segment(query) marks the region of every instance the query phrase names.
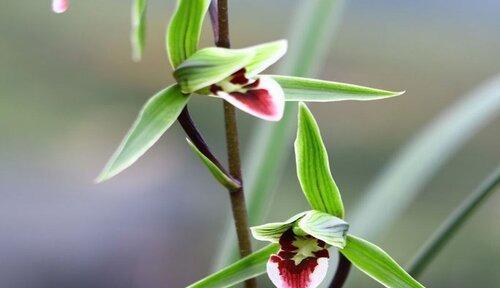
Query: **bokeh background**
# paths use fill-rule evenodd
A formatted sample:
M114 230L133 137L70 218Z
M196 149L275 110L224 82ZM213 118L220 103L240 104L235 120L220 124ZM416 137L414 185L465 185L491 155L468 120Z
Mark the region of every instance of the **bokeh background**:
M129 30L130 0L75 1L67 14L55 15L50 12L48 1L2 1L0 12L0 286L21 288L78 287L182 287L209 273L222 237L229 205L227 193L217 185L185 144L182 130L176 125L135 165L109 182L95 186L93 180L128 129L145 100L172 81L164 49L164 31L175 1L150 1L147 49L142 63L130 61ZM344 12L340 28L321 71L321 78L354 83L394 90L408 90L404 97L376 102L310 105L319 122L335 168L335 177L343 192L347 209L354 206L390 158L429 121L470 90L500 71L500 2L493 0L474 1L428 0L422 1L358 0L349 2ZM411 206L377 243L402 263L406 263L426 238L458 203L500 162L500 122L498 118L477 134L436 174ZM467 224L421 278L430 287L496 287L500 281L500 209L500 195L494 195ZM230 0L231 37L235 48L286 37L299 0ZM190 105L193 116L218 155L225 155L221 104L213 99L196 98ZM295 167L291 159L268 220L280 220L307 207L294 176ZM243 151L247 149L255 120L240 112ZM359 273L352 273L349 287L374 287L378 285ZM211 36L208 26L202 43L210 46Z

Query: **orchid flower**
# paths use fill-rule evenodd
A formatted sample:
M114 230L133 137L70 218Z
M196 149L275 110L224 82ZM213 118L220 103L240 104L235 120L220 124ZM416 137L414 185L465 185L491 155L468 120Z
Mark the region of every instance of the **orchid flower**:
M52 0L52 10L56 13L64 13L69 7L69 0Z
M317 287L325 277L328 271L329 247L345 248L346 242L346 236L349 225L344 221L327 213L315 210L311 210L296 215L284 222L276 223L271 223L251 228L252 233L256 239L264 241L269 241L273 243L279 243L280 249L278 253L270 256L267 265L267 272L269 277L276 287L305 288L310 288Z
M329 254L336 250L344 255L354 266L386 287L393 288L421 288L425 287L414 279L385 252L374 244L348 233L349 225L343 218L345 213L340 191L331 174L329 159L317 122L305 104L300 103L299 108L297 136L295 143L295 153L298 179L304 195L312 210L299 213L284 222L270 223L250 228L254 238L272 243L264 248L205 278L187 287L190 288L212 287L216 288L229 287L266 272L272 283L279 288L314 288L319 286L327 276Z
M131 165L147 151L177 119L190 99L200 95L223 99L243 111L264 120L277 121L282 117L286 101L303 101L324 102L350 100L373 100L399 96L403 92L394 92L349 84L304 78L274 75L260 75L260 73L281 58L287 50L287 41L281 40L240 49L231 49L212 47L198 49L199 40L203 21L210 4L211 0L179 0L178 4L167 30L167 54L173 70L173 75L177 83L166 88L155 95L144 105L137 119L121 144L111 158L97 181L104 181L116 175ZM142 51L145 22L146 0L135 0L134 11L134 41L138 46L138 52ZM238 184L227 182L229 178L220 168L194 149L217 179L222 179L224 187Z
M198 51L180 65L174 72L174 76L177 80L183 93L195 93L222 98L241 110L264 120L275 121L280 120L283 114L285 103L284 91L278 83L272 77L257 75L262 71L274 63L286 53L288 43L284 40L268 43L243 49L207 48Z

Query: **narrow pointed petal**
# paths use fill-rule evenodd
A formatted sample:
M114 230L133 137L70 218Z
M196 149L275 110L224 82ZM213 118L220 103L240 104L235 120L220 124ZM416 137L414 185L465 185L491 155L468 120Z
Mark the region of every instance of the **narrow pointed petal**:
M252 78L259 74L277 61L286 53L287 49L287 40L279 40L278 41L270 42L247 48L255 51L255 55L251 61L246 67L247 70L246 75L247 77Z
M52 3L52 10L56 13L64 13L69 7L69 0L53 0Z
M253 83L246 87L249 89L245 92L232 92L228 93L221 90L215 92L216 94L241 110L259 118L270 121L277 121L282 118L285 104L284 95L283 91L277 82L268 77L260 77Z

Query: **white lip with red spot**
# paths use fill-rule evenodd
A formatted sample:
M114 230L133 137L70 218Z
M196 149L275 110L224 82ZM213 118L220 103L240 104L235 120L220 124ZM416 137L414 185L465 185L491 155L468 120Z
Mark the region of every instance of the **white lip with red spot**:
M326 276L328 268L328 262L329 254L324 242L310 236L296 236L291 228L280 237L280 244L281 248L279 253L271 256L267 264L267 272L269 277L275 286L279 288L317 288Z
M270 77L262 76L255 79L248 79L245 75L245 69L241 69L222 81L212 85L210 89L211 93L224 99L241 110L259 118L270 121L279 121L283 115L285 103L285 98L284 93L279 84Z
M64 13L69 7L69 0L53 0L52 3L52 10L56 13Z

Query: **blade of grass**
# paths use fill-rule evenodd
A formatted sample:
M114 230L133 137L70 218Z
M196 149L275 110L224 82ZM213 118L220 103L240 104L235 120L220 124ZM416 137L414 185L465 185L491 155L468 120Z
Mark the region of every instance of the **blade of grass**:
M366 195L357 205L350 223L354 233L368 239L376 240L398 217L442 166L448 160L474 135L482 128L492 121L500 113L500 74L481 85L467 96L450 107L426 127L415 137L396 155L383 172L363 195ZM372 221L375 217L378 221Z
M283 119L277 124L257 124L251 145L252 150L247 151L246 167L245 171L249 173L245 178L250 225L256 225L261 223L267 214L268 206L274 197L276 186L283 173L284 168L292 152L292 145L295 132L295 119L297 111L297 103L289 103L286 107ZM335 31L339 24L344 0L321 0L317 1L305 1L298 7L291 30L291 35L289 43L289 49L286 55L284 64L278 70L279 74L308 77L312 77L316 75L327 56L327 49L335 35ZM222 246L218 249L219 253L214 264L214 269L222 267L236 259L237 251L234 245L235 241L234 235L230 232L231 226L227 224L222 241Z
M471 195L464 200L460 206L453 211L443 223L425 243L416 254L408 266L407 270L413 277L417 278L432 261L436 256L458 231L463 225L481 205L486 199L496 191L500 182L500 167L498 167Z

